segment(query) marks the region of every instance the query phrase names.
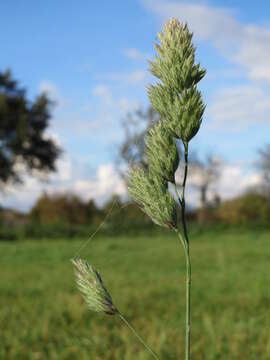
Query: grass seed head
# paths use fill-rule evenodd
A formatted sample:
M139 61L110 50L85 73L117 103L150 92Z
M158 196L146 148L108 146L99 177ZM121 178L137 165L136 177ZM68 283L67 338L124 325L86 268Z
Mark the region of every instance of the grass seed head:
M101 277L97 270L92 266L85 260L81 259L71 259L73 266L74 264L75 271L76 281L78 288L86 302L90 310L97 312L102 312L108 315L115 315L119 313L117 309L114 305L112 301L111 297L104 285Z
M178 150L171 135L167 129L164 125L162 121L160 121L153 126L150 130L146 138L146 149L149 166L149 172L154 176L156 174L163 178L163 179L172 183L175 183L175 173L178 167L179 163L179 157Z
M175 201L170 194L168 190L168 183L161 177L157 174L153 173L148 173L141 168L137 167L138 168L131 168L129 172L129 179L128 188L129 194L132 198L152 220L156 224L170 229L177 228L177 214Z
M161 81L154 85L150 85L148 89L148 95L154 109L161 115L172 135L183 140L184 144L188 142L196 135L200 127L205 107L201 94L197 89L197 84L205 75L205 69L201 68L199 63L195 64L195 48L192 42L192 34L189 30L186 24L180 23L178 19L173 18L165 23L163 31L158 34L159 44L156 44L157 55L152 63L150 61L150 69L153 75Z

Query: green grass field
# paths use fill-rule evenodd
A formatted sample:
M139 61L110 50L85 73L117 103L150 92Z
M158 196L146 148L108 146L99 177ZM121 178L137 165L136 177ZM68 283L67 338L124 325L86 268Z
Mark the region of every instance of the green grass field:
M119 318L90 313L76 288L70 259L79 248L82 240L74 241L57 240L53 241L29 241L9 243L0 242L0 261L1 267L0 290L0 359L118 359L151 359ZM270 359L270 231L220 231L193 234L191 248L193 271L192 296L192 359L231 359ZM82 252L81 256L86 258L100 271L116 305L153 349L158 353L161 359L184 359L185 279L184 253L176 240L171 234L167 236L120 238L96 238Z

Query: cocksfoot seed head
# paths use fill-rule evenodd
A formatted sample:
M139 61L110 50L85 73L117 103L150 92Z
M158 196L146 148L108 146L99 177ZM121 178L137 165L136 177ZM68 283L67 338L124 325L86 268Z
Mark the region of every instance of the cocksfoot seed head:
M118 310L114 305L112 301L111 297L104 285L102 281L101 277L97 270L92 266L85 260L81 259L71 259L73 266L74 264L75 271L76 281L78 288L86 302L90 310L97 312L102 312L108 315L114 315L119 314Z
M153 178L156 174L157 175L165 180L175 184L175 173L178 167L179 163L179 157L178 150L170 133L164 125L162 120L154 125L154 127L150 129L148 135L146 139L146 148L147 156L149 167L149 171Z
M195 48L192 43L192 34L188 29L187 24L184 25L174 18L165 23L163 31L158 36L160 43L156 45L157 55L152 63L150 61L150 69L154 76L155 76L161 81L154 85L150 85L148 89L148 95L153 107L161 116L165 121L173 136L182 139L184 143L189 142L196 134L200 127L205 107L201 94L197 89L197 84L204 76L206 71L200 67L200 64L195 64Z
M130 169L129 174L128 192L132 198L152 220L156 224L170 229L177 228L177 214L175 201L170 194L168 190L168 183L158 175L153 174L149 174L140 167Z

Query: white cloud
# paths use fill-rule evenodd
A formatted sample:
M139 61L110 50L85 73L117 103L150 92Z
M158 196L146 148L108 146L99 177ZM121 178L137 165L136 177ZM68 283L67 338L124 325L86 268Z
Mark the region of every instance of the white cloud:
M58 183L67 182L72 180L72 164L69 158L61 158L57 160L56 166L57 172L51 175L51 180Z
M109 86L102 84L98 84L93 90L93 94L103 99L107 105L111 105L112 103L112 92Z
M94 87L93 92L94 95L99 98L96 102L92 104L92 120L90 121L86 119L84 121L83 119L77 122L74 131L82 133L88 130L94 130L97 136L100 131L103 136L103 140L105 141L104 136L110 136L110 140L119 140L119 133L121 137L121 127L120 120L128 113L133 112L141 106L141 102L134 99L129 98L125 96L116 96L113 92L112 87L107 85L99 84ZM105 127L107 130L104 134L104 129Z
M19 170L22 175L23 184L9 185L5 188L5 193L0 193L0 200L3 206L8 206L14 207L19 210L25 211L29 210L43 191L47 191L49 193L53 193L57 191L61 192L65 192L69 188L72 181L72 164L70 159L66 157L61 157L63 158L58 159L56 165L56 172L51 174L47 176L43 176L34 172L35 177L29 175L22 165Z
M123 116L127 114L128 113L133 112L139 108L140 107L140 103L138 101L129 99L125 97L121 97L117 103L120 111L121 116Z
M120 121L127 113L132 112L139 108L142 104L137 100L133 99L126 96L116 95L114 89L113 85L108 85L104 83L99 83L89 90L91 96L88 101L78 105L78 108L74 107L71 108L66 111L60 111L55 114L55 118L52 122L52 132L50 128L47 135L49 137L56 132L61 135L61 139L67 144L73 141L74 136L79 137L87 138L95 137L99 135L106 136L110 134L111 137L110 142L116 136L119 141L119 132L121 133ZM105 137L102 141L107 146ZM104 132L105 127L107 131Z
M122 197L126 195L126 188L124 183L112 164L101 164L98 168L94 177L89 179L82 171L75 171L74 167L70 159L66 157L58 160L57 165L57 171L49 176L46 181L41 181L36 178L29 176L26 172L23 177L24 183L20 185L10 185L5 189L5 193L0 193L0 199L2 206L11 207L24 211L28 211L33 205L41 194L41 193L45 191L50 194L71 192L76 194L85 200L94 199L99 205L103 205L113 194L117 194Z
M258 87L252 86L234 86L236 87L226 88L221 90L214 95L207 110L206 116L209 117L210 121L208 126L212 128L225 128L232 131L240 130L249 125L269 122L270 103L268 94Z
M50 130L52 129L46 129L46 132L44 134L44 139L51 140L58 146L61 147L62 145L62 143L58 134L59 133L57 133L53 131Z
M216 8L204 5L193 3L189 3L181 1L177 2L170 1L146 0L144 2L149 9L159 15L164 21L171 17L176 17L183 22L188 22L190 27L195 33L197 39L202 40L209 40L216 44L218 39L226 40L233 35L237 36L237 32L235 35L235 30L238 30L238 23L235 21L231 12L224 8Z
M220 170L220 176L216 182L210 186L207 196L208 200L212 201L217 193L223 201L238 196L251 189L257 188L262 184L262 180L261 175L252 170L248 168L243 164L236 163L234 164L223 164ZM200 179L192 178L192 175L190 174L187 181L187 197L188 204L195 207L200 205L200 195L199 190L193 187L192 185L199 184L201 183Z
M62 96L59 91L55 84L54 84L51 82L46 80L42 80L39 86L39 90L47 95L49 98L50 99L56 103L58 107L64 107L68 105L70 105L70 100L67 99Z
M101 77L106 79L120 83L123 85L145 85L149 79L149 73L145 70L133 70L135 71L127 72L113 72L102 75Z
M124 55L130 59L136 61L141 61L146 62L150 57L150 55L146 53L144 53L139 50L135 48L129 48L124 51Z
M99 166L95 178L92 180L76 180L74 188L76 193L85 198L94 198L100 206L114 194L118 194L120 196L126 195L126 188L124 183L114 168L112 164L104 164Z
M94 95L99 97L103 102L102 105L102 110L103 114L102 118L114 120L112 119L112 115L119 111L120 115L120 116L124 116L126 113L134 111L140 106L139 102L135 100L127 98L128 97L123 96L119 98L118 99L113 97L112 91L110 87L106 85L100 84L94 88L93 93ZM104 113L108 114L104 118Z
M234 13L228 9L202 4L183 2L144 0L145 5L153 12L157 14L164 20L171 16L178 17L182 22L187 22L194 33L196 39L201 40L208 41L216 48L224 54L229 60L242 66L246 69L248 77L253 80L257 80L270 81L270 28L240 23L236 18Z
M40 91L45 93L49 96L56 100L59 98L59 93L55 85L52 83L48 81L45 80L40 83Z
M261 80L265 82L270 82L270 64L269 60L270 54L270 28L265 28L253 26L245 26L243 31L243 35L240 48L233 57L236 62L245 66L248 70L250 79L255 80Z
M113 194L117 194L124 199L127 197L127 190L124 182L111 163L103 164L99 165L94 176L90 178L85 176L82 172L74 171L74 167L70 159L66 158L58 161L57 169L57 173L50 176L48 182L41 182L34 178L27 175L24 178L24 184L17 186L9 186L4 194L0 193L0 200L2 205L25 211L29 210L43 191L50 193L48 194L71 192L76 194L85 200L94 199L101 207ZM262 180L260 175L243 165L244 164L224 164L221 168L221 172L219 180L215 184L211 186L208 194L210 200L217 192L223 200L231 198L240 194L249 189L257 186L261 184ZM187 185L187 197L189 205L195 206L199 206L199 192L195 190L191 185L193 180L189 175Z
M249 171L243 167L237 164L228 164L223 167L221 174L220 179L217 186L217 190L220 195L222 199L226 199L231 198L244 192L251 188L255 187L261 183L261 176L255 172Z

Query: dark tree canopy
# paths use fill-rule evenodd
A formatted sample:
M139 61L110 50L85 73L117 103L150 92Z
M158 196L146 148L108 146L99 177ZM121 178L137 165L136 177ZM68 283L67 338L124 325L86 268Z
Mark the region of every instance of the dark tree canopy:
M45 131L48 127L51 116L50 112L51 102L45 94L40 95L32 102L27 99L25 90L19 87L17 81L13 79L10 71L0 72L0 184L3 185L10 181L17 182L22 180L18 171L18 164L23 164L28 171L36 170L47 173L55 170L55 162L60 153L60 150L53 140L46 137Z

